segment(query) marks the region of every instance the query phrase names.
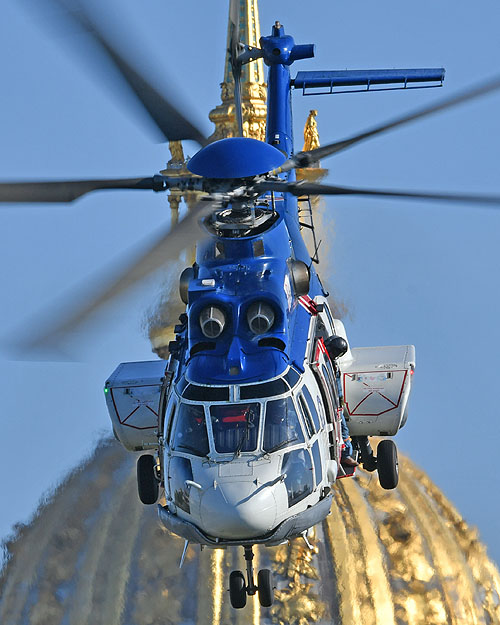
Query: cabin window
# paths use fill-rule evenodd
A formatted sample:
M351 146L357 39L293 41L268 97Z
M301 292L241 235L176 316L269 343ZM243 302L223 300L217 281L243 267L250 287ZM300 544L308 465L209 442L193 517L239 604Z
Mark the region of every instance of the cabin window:
M169 416L166 426L167 424L167 429L165 438L171 445L170 440L172 432L172 427L174 420L176 407L176 403L174 402L171 407Z
M299 443L304 443L304 437L296 410L291 397L279 399L267 402L265 419L263 447L264 451L269 452L273 452L291 445Z
M335 413L334 415L335 407L333 404L333 396L331 392L326 388L328 384L319 369L314 368L313 371L317 383L320 390L322 403L326 414L325 416L328 423L333 423L335 420Z
M180 405L173 443L173 449L180 451L184 451L199 456L204 456L208 455L209 449L208 437L205 419L204 409L203 405L181 403Z
M324 323L320 316L319 316L317 321L316 330L316 337L318 338L322 338L324 339L328 337L328 333Z
M288 505L291 507L303 499L313 491L313 470L311 458L309 452L304 448L291 451L284 455L281 473L286 475L284 480L288 496Z
M302 389L302 391L306 400L310 415L311 415L316 431L319 431L320 427L320 422L317 410L312 397L307 387L305 385Z
M321 458L318 439L313 446L312 451L314 462L314 466L316 486L320 484L322 480L322 473Z
M298 397L300 406L304 417L306 428L309 438L315 434L314 425L304 397L301 392Z
M334 324L332 316L328 306L327 304L324 308L325 313L331 326L332 330L334 330Z
M236 453L250 451L254 451L257 446L257 441L259 429L260 411L260 403L241 403L239 404L225 404L211 406L210 409L212 428L215 444L215 448L218 453Z
M325 356L325 363L324 367L327 372L327 378L332 386L332 390L333 388L336 394L338 390L337 383L337 375L334 369L332 362L329 357Z
M335 408L339 405L338 394L337 378L333 376L332 371L323 365L321 369L322 369L322 373L327 383L327 385L332 402Z

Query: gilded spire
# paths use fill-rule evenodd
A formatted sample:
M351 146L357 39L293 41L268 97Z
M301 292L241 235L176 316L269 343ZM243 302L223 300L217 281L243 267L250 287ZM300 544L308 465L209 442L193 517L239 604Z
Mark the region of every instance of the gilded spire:
M264 65L262 58L242 66L242 85L243 135L265 141L265 135L267 87L265 81ZM234 85L228 51L225 59L224 80L221 84L221 97L222 103L210 112L209 117L216 127L214 132L210 139L213 141L228 137L237 136L237 126L234 105ZM252 47L258 47L260 38L260 26L258 4L258 0L240 0L240 41ZM229 50L229 23L226 49Z
M259 47L260 37L261 36L258 4L258 0L240 0L240 42L246 44L251 47ZM256 61L242 66L242 83L249 82L264 85L265 81L264 64L262 58ZM224 83L233 83L233 80L229 55L230 33L230 24L228 23L227 39L224 78Z

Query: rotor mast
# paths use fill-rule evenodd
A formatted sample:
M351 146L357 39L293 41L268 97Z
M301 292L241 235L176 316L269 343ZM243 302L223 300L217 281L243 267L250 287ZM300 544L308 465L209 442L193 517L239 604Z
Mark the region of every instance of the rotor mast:
M314 57L314 44L297 45L291 35L286 35L283 26L277 21L273 26L271 36L261 38L261 45L264 61L269 67L269 90L266 141L276 147L290 157L293 152L293 135L290 91L291 87L290 66L297 60Z

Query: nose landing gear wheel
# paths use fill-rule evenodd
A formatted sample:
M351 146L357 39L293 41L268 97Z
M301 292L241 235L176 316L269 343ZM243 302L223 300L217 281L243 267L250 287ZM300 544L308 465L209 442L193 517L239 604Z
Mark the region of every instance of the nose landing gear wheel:
M241 571L232 571L230 575L229 584L230 600L233 608L241 608L245 607L247 599L247 593L244 575Z
M273 583L272 574L271 570L267 569L263 569L258 572L257 582L258 588L259 601L262 607L271 607L273 603L274 597L274 590Z
M271 569L263 569L258 572L256 585L254 579L254 571L252 563L253 559L253 553L252 546L244 546L245 557L248 583L245 582L244 574L240 571L232 571L230 575L229 584L230 599L232 607L238 609L246 606L247 596L255 596L258 592L259 601L262 607L268 607L272 606L274 598L274 589Z
M378 444L377 451L377 466L380 484L385 490L394 489L397 485L399 480L398 461L397 448L393 441L389 440L383 440Z

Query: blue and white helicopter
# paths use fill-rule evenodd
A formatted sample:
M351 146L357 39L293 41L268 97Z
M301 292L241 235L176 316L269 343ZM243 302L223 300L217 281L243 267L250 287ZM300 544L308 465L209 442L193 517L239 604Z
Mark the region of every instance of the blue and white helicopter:
M86 30L94 46L114 64L167 140L196 140L203 148L188 162L189 175L172 178L160 174L145 178L0 184L0 202L70 202L91 191L105 189L193 190L205 193L203 200L177 225L163 235L108 288L75 312L29 340L32 348L56 343L91 313L199 240L194 264L180 275L180 296L186 307L177 324L168 361L121 363L105 383L105 395L116 438L130 451L141 452L137 467L139 498L149 506L165 495L158 515L166 527L189 543L215 548L243 546L247 572L232 571L229 582L231 605L244 608L248 597L257 594L263 607L273 604L272 571L263 568L255 577L252 562L254 544L273 546L303 535L329 514L335 480L354 475L357 459L367 471L377 470L382 488L395 488L398 481L397 449L390 439L381 440L374 455L369 436L394 436L406 421L416 354L412 345L383 347L350 348L343 323L332 316L327 297L302 236L297 198L312 195L359 195L475 202L500 204L500 197L408 192L344 187L297 181L294 172L371 137L500 88L499 79L354 136L305 152L294 152L290 93L295 89L366 90L442 85L444 69L328 71L303 71L291 78L291 65L314 55L314 45L298 45L278 21L269 35L261 38L259 49L239 43L239 1L231 0L229 45L240 136L210 143L171 98L147 80L106 37L98 24L78 1L50 0L65 9L65 17ZM266 142L242 137L241 66L261 57L269 68ZM342 462L346 436L344 418L352 438L353 462ZM198 234L198 223L206 235Z

